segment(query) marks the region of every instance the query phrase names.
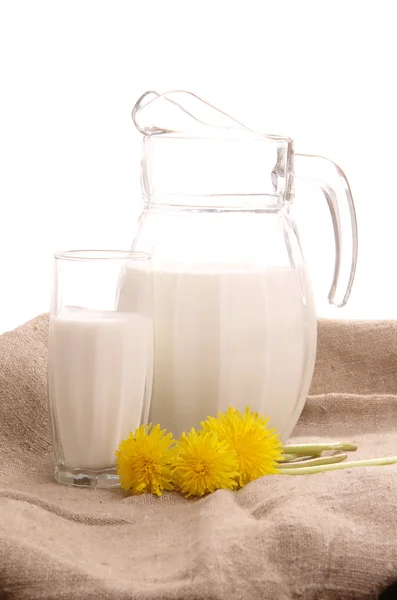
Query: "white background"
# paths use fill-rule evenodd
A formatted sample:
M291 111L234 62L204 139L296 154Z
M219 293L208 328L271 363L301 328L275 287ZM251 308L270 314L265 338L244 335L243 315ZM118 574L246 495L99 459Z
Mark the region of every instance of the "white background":
M330 234L331 221L324 222L306 201L304 241L316 288L319 314L344 318L397 318L397 301L395 260L397 200L394 182L397 170L395 142L397 130L397 40L393 1L250 1L102 1L98 0L36 1L3 0L0 5L0 333L48 309L51 280L52 253L60 249L99 247L130 248L141 201L139 174L140 139L129 115L135 100L146 90L189 89L258 130L289 135L295 139L297 151L322 154L338 162L347 173L356 203L360 237L359 263L355 287L349 305L338 312L327 307L325 286L332 280L329 268L322 267L321 253L330 259L333 251Z

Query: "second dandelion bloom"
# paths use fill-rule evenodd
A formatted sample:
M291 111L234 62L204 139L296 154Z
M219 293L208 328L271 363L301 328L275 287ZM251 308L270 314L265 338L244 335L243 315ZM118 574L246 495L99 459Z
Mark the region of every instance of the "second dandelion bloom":
M220 489L227 489L232 490L236 489L239 473L237 469L238 465L237 455L227 442L219 440L215 433L202 431L197 432L193 429L188 433L183 433L176 447L173 471L173 477L175 484L185 496L202 496Z

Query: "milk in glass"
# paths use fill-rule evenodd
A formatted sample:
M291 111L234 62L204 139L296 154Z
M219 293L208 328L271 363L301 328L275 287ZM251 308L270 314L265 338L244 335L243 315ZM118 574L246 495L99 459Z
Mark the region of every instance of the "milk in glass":
M151 359L151 324L149 318L137 313L87 310L83 309L73 310L63 309L58 315L50 319L48 380L49 392L53 407L52 416L66 466L72 469L88 469L97 470L112 467L115 463L115 451L121 441L145 419L145 388L150 370L147 363Z

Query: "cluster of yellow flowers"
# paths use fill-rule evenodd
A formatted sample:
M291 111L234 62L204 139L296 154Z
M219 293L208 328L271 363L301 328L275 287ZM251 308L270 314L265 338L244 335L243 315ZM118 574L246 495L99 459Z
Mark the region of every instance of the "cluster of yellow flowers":
M201 423L201 429L197 432L193 429L176 440L158 425L143 425L122 442L116 452L118 473L122 488L133 494L150 493L161 495L164 490L180 490L186 497L199 496L221 489L235 490L261 476L278 473L278 462L283 460L283 447L275 430L267 427L268 420L247 408L243 414L232 408L217 417L210 417Z

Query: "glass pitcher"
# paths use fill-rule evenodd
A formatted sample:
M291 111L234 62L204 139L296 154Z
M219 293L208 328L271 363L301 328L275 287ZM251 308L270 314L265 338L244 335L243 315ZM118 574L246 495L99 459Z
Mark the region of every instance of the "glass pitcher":
M133 110L133 121L144 137L141 178L144 203L132 249L152 253L154 278L155 326L155 365L150 420L179 436L181 432L200 427L201 420L232 407L243 410L246 406L270 418L271 426L276 427L283 441L290 435L303 408L310 386L316 356L316 314L310 280L303 260L298 233L291 210L294 199L294 177L317 179L329 205L335 233L336 261L329 301L342 307L348 299L355 273L357 250L357 227L353 202L348 183L340 168L324 158L294 153L293 140L279 136L258 134L190 93L179 91L161 95L149 91L139 99ZM125 272L119 295L119 310L131 309L140 277L147 276L141 268Z

